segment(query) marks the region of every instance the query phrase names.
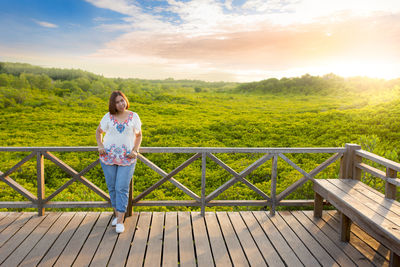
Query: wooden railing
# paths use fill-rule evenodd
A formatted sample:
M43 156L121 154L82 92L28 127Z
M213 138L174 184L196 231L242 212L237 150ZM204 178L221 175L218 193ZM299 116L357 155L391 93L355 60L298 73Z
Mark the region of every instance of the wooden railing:
M400 187L400 180L397 176L397 172L400 172L400 163L395 162L367 151L361 149L361 146L353 145L349 150L349 154L353 157L349 161L352 165L348 167L348 173L341 175L344 177L354 179L361 180L362 174L363 171L370 174L374 177L381 179L385 182L385 197L387 198L397 200L397 187ZM365 160L369 160L385 168L385 172L379 169L369 165L362 161Z
M128 209L128 214L132 211L131 206L193 206L200 207L203 215L206 207L215 206L269 206L273 215L277 206L299 206L312 205L314 200L285 200L286 197L309 180L313 180L315 176L337 160L341 158L339 178L358 178L362 170L367 171L387 181L387 188L390 196L396 195L396 186L399 182L395 172L400 171L400 164L362 150L357 145L347 144L346 147L332 148L217 148L141 147L138 159L161 176L162 178L132 199ZM0 147L0 151L11 152L32 152L4 173L0 172L0 180L29 200L20 202L0 202L0 208L37 208L40 216L44 214L46 208L65 208L110 207L108 194L83 176L100 162L97 159L79 172L55 156L51 152L92 152L97 153L97 147ZM81 182L105 200L88 202L76 201L52 201L52 199L75 181ZM46 198L44 187L44 158L53 162L71 176L72 178ZM36 157L37 195L33 194L9 176L27 162ZM201 195L197 194L175 179L174 176L195 161L201 159L201 176L192 179L201 179ZM144 156L149 153L164 153L195 154L186 161L168 173ZM206 183L207 157L231 174L232 178L207 195L206 194ZM223 153L252 153L263 154L260 158L239 173L235 171L215 155ZM291 153L329 153L333 155L311 171L307 173L285 155ZM278 194L276 188L278 171L277 166L278 158L283 160L304 176ZM188 195L193 200L154 200L142 200L157 188L168 181ZM245 177L268 161L272 161L270 195L268 195L249 181ZM239 181L259 195L262 200L215 200L216 197ZM382 164L388 168L386 174L361 162L363 157Z

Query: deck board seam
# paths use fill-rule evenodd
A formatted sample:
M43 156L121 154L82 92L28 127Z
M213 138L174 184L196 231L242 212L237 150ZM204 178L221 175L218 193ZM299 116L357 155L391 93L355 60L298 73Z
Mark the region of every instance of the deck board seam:
M268 240L272 247L277 253L277 254L281 260L285 265L287 265L284 259L280 254L278 251L277 247L274 245L271 239L268 235L264 230L262 226L254 214L254 211L252 211L251 214L258 225L262 231L265 235L265 236ZM264 256L265 255L262 255L266 263L267 263L267 261ZM254 237L253 238L254 240Z
M236 237L239 242L239 244L247 261L248 265L251 266L251 264L247 254L246 253L246 252L242 244L241 239L240 239L235 227L234 228L234 224L233 224L230 216L229 215L230 212L226 212L228 219L236 236Z
M75 213L65 224L65 225L61 230L58 235L54 240L52 243L44 253L37 263L37 265L39 265L49 252L54 244L56 243L58 239L64 231L65 229L71 221L75 215Z
M61 212L58 212L57 217L51 224L47 229L37 241L34 246L32 246L30 250L26 254L23 258L19 263L18 265L26 259L26 258L30 253L39 243L46 235L53 226L58 220L62 214Z
M227 251L227 253L232 265L233 265L233 260L231 254L229 250L225 236L224 236L221 224L216 213L215 214L215 218L218 225L219 229L221 233L222 238L224 242L225 247Z
M17 234L18 231L33 217L33 215L31 216L24 219L22 219L26 221L24 222L20 225L18 229L16 229L14 233L9 237L8 238L1 246L0 244L0 248L8 242L8 240L12 239L15 234ZM22 215L21 213L21 215L15 218L14 221L10 221L10 222L6 227L5 226L3 230L7 229L10 226L15 223L15 220L18 220ZM0 233L1 235L1 231Z
M99 213L96 219L92 224L90 230L81 246L79 250L76 254L74 259L71 264L72 267L78 258L84 247L84 246L93 230L93 229L97 222L100 217L100 213ZM93 254L93 256L91 260L92 261L95 254ZM96 250L96 252L98 248L97 246ZM84 221L83 219L81 223ZM99 242L98 247L100 244Z
M262 252L251 231L250 230L248 225L243 217L242 212L239 212L239 215L243 222L245 226L245 227L249 233L249 234L257 248L259 253L264 261L265 264L268 265L267 261Z
M153 218L153 213L151 213L151 216L149 224L149 228L147 232L147 236L145 250L144 250L142 266L144 266L146 258L146 256L148 248L149 240L152 226Z
M210 235L209 232L207 225L207 223L205 217L203 217L205 229L206 230L207 238L210 249L211 254L214 265L215 267L216 265L216 263L214 253L212 249L210 236L208 235Z
M41 218L37 216L38 217L34 217L36 216L34 214L24 225L23 227L34 218L39 218L42 219L38 222L37 223L34 228L29 231L29 235L28 233L15 248L13 248L12 252L8 255L2 260L0 258L0 265L1 265L11 256L13 252L19 248L23 243L31 234L38 226L47 216L48 215L41 216ZM7 241L3 246L7 244L12 239L8 239ZM22 228L22 227L15 233L17 234ZM15 236L14 234L13 236Z
M373 247L372 247L370 243L365 241L359 234L361 234L357 231L351 231L351 234L363 243L364 245L365 246L371 250L376 252L376 255L373 257L379 259L380 256L384 261L388 261L388 255L386 255L386 256L382 254L383 252L378 249L376 249ZM328 212L327 214L333 218L338 225L339 225L339 219L335 217L335 216ZM381 247L384 247L387 251L387 248L382 245ZM373 262L375 265L374 261L370 261ZM338 230L337 232L339 233ZM387 252L386 254L388 254ZM351 242L350 243L351 245Z
M276 230L277 232L285 242L288 247L292 250L293 254L297 257L298 261L305 265L302 260L301 258L296 252L293 247L293 244L290 244L283 233L281 231L274 221L271 218L267 211L264 211L264 214L268 219L272 225Z
M105 229L102 234L102 236L100 240L97 245L96 249L93 254L88 265L91 266L92 263L99 248L101 244L102 240L103 240L108 228L109 224L110 224L110 220L109 220L105 227ZM94 229L94 228L96 225L98 220L100 219L102 213L103 213L102 211L99 215L98 219L96 221L93 225L91 231L88 236L86 240L87 240ZM107 262L107 266L111 258L111 255ZM77 258L78 258L80 253L79 252L75 260L75 262ZM82 252L82 250L84 246L82 246L81 250ZM113 248L114 250L115 245L115 243ZM112 251L113 253L113 250ZM111 254L112 256L112 253Z
M335 259L335 258L323 245L316 237L316 236L311 233L309 228L305 227L301 222L296 216L295 217L291 211L290 213L294 218L300 225L300 227L304 228L304 229L308 234L322 249L323 250L332 258L335 263L339 265L339 264ZM306 242L302 240L304 245L306 246ZM311 251L310 249L310 252L314 255ZM321 265L324 265L321 263L320 261ZM318 260L317 256L316 259ZM312 221L311 223L313 223Z
M277 248L273 243L271 239L265 231L260 222L259 222L254 214L254 211L251 211L251 214L254 218L256 222L259 226L261 230L265 235L265 236L269 241L274 250L278 253L277 254L281 260L286 266L287 264L286 262L279 252ZM265 255L262 255L265 261L266 262L267 262L264 256Z
M334 244L335 244L337 248L341 250L356 266L357 264L354 259L350 252L346 251L346 250L341 248L333 238L333 236L332 236L327 233L327 230L323 230L316 222L312 220L312 218L302 211L301 211L306 218L312 222L315 226L316 227ZM327 225L331 231L336 231L327 223L324 224ZM348 243L348 245L352 246L354 248L352 245L353 244ZM322 218L319 219L323 220Z
M140 215L138 211L137 213L137 217L135 222L133 226L134 228L131 239L129 241L129 247L127 251L126 252L125 260L123 266L126 266L127 264L130 253L132 246L133 241L135 237L138 227L139 217ZM109 261L108 261L107 265L109 265L112 258L112 256L111 256ZM114 245L117 246L119 239L118 237L116 244ZM135 212L134 214L131 214L134 216ZM115 247L114 248L115 250ZM114 253L114 250L113 251Z

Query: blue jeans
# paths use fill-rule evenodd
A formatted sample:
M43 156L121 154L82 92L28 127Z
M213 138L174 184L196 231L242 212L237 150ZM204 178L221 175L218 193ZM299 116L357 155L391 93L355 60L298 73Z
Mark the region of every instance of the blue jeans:
M134 173L135 167L136 165L136 161L128 166L111 165L107 165L100 161L104 174L110 197L111 204L114 209L119 212L126 212L128 202L129 194L129 188L130 182Z

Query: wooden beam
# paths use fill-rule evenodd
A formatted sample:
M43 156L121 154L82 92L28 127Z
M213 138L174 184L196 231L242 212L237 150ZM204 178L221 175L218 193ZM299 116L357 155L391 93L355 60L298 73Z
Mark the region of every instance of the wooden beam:
M256 206L263 207L271 205L271 201L267 200L213 200L204 204L208 207L221 206ZM135 206L190 206L201 207L201 203L193 200L142 200L135 203ZM306 207L310 207L314 205L314 200L286 200L277 203L277 206L287 206Z
M6 172L1 174L0 177L1 178L11 175L11 174L32 158L36 156L36 154L37 153L33 152L27 156L11 168L7 171Z
M37 199L38 210L39 216L43 216L45 211L45 208L43 207L45 195L45 191L44 174L44 157L42 153L41 152L37 152L37 195L38 201Z
M60 187L44 200L44 202L47 202L51 200L52 199L61 192L74 182L78 179L78 177L74 177Z
M323 206L323 197L316 192L314 192L314 197L315 195L314 202L314 217L319 218L323 217L322 216Z
M281 201L282 200L292 193L298 188L304 184L304 183L308 181L307 177L302 177L302 178L296 181L279 194L276 198L277 198L277 201Z
M353 161L356 159L355 155L357 155L356 152L357 150L361 150L361 146L354 144L347 144L345 145L346 151L344 155L343 160L341 163L340 175L339 178L344 179L356 179L359 177L354 177L355 162Z
M78 174L79 176L83 176L85 174L100 163L100 159L97 159L97 160L93 162L85 168L80 172Z
M84 177L82 176L80 176L78 180L85 185L94 192L105 200L108 201L110 201L109 195L103 191L103 190L98 187L93 183Z
M288 158L284 155L281 153L277 155L280 157L291 166L302 174L308 179L310 179L311 178L307 172L302 169Z
M271 208L270 213L273 217L275 214L275 210L277 202L276 195L277 174L277 166L278 156L276 155L274 155L273 160L271 174Z
M286 147L278 148L271 148L267 147L259 148L248 148L226 147L222 148L218 147L140 147L140 153L212 153L260 153L264 154L271 153L277 154L278 153L337 153L344 152L346 148L338 147L304 147L290 148ZM36 152L40 151L41 152L49 151L50 152L97 152L97 146L82 146L76 147L73 146L69 147L0 147L0 151L11 152L23 151Z
M302 178L298 180L288 187L277 196L277 201L280 201L285 198L289 195L299 187L301 186L310 179L311 179L330 165L334 162L341 157L342 153L337 153L333 155L310 172L308 177L303 176Z
M204 217L205 215L205 198L206 178L206 163L207 155L206 153L202 153L202 168L201 185L201 216Z
M340 212L340 237L341 241L345 242L349 242L350 241L350 237L351 221L343 212Z
M244 178L245 174L248 174L250 169L254 170L253 166L258 166L262 165L259 163L265 160L269 157L264 157L261 161L259 160L255 162L248 168L247 168L239 174L230 167L223 162L214 155L210 153L207 153L207 156L227 171L234 176L234 178L230 180L222 186L218 188L213 192L206 197L206 201L209 201L217 196L231 186L236 182L235 180L241 181L242 182L255 192L265 199L269 200L269 196L265 194L265 193L255 186L250 182Z
M136 197L133 201L135 203L149 194L155 189L161 185L168 180L171 180L172 176L176 174L180 171L182 170L193 162L198 158L201 157L201 154L196 154L183 163L171 172L168 174L156 165L142 155L139 155L139 159L147 165L158 173L164 177L158 181L154 184L148 188ZM170 181L188 195L195 199L196 201L200 201L200 197L196 194L174 179L174 180Z
M385 172L384 172L365 163L359 163L354 166L359 169L369 173L375 177L377 177L381 179L385 180L386 176Z
M226 182L211 193L205 198L205 201L208 202L215 198L230 187L231 186L237 182L238 182L238 179L234 178L233 178Z
M207 153L207 156L216 163L228 172L235 177L239 176L239 174L229 166L226 164L221 160L211 153Z
M45 209L46 208L110 208L111 204L107 201L69 201L71 202L65 201L59 201L53 202L51 201L44 204Z
M389 182L392 178L390 177L397 177L397 171L392 169L388 167L386 170L386 174L385 191L385 197L389 198L390 199L396 200L397 194L397 186Z
M382 171L378 169L368 165L364 163L359 163L355 166L359 169L369 173L375 177L379 178L385 181L390 184L397 186L400 186L400 179L395 176L391 177L387 176L386 172Z
M359 149L361 150L357 150L355 153L363 158L368 159L372 161L399 172L400 170L400 163L395 162L385 158L377 155L373 153L363 150Z
M110 203L106 201L74 201L70 202L66 201L50 201L44 204L44 208L107 208L112 207ZM221 206L257 206L262 207L270 205L270 201L262 200L214 200L204 204L208 207ZM140 201L134 204L136 206L188 206L201 207L201 203L193 200L151 200L147 201ZM0 208L36 208L37 204L27 201L14 202L0 201ZM315 200L286 200L277 203L277 206L304 207L309 206L313 206Z
M243 177L247 176L248 174L257 168L262 164L270 159L274 155L270 154L265 155L249 166L239 174L237 173L232 169L211 153L207 153L207 156L234 176L235 177L231 179L219 187L211 193L206 197L206 202L208 202L215 198L224 191L234 184L239 181L239 180L238 176ZM270 199L266 194L262 192L263 196L263 198L268 200Z
M353 159L353 174L352 176L354 180L361 180L362 175L362 171L358 168L356 166L357 164L362 163L362 157L356 154L354 154Z
M74 169L51 153L47 151L43 153L44 157L48 159L54 163L67 173L73 177L75 177L79 178L78 172L74 170Z
M11 208L9 209L16 208L37 208L37 204L29 201L0 201L0 208Z
M125 216L125 217L129 217L132 216L133 212L133 179L131 179L129 186L129 192L128 201L127 210Z
M57 165L67 173L81 182L101 197L107 201L110 201L108 194L106 193L84 177L79 175L77 171L76 171L71 167L59 159L54 155L47 151L43 153L43 155Z
M388 266L392 267L396 267L400 266L400 255L397 254L392 251L390 253L390 265Z
M7 176L8 177L0 177L0 180L4 182L20 194L32 202L36 204L37 200L37 197L30 192L30 191L26 189L21 185L11 178Z
M281 148L249 148L227 147L222 148L220 147L141 147L140 150L141 153L205 153L203 152L210 153L260 153L264 154L271 153L275 154L280 153L333 153L344 152L345 148L332 147L316 148L309 147L301 148L289 148L285 147Z
M26 151L33 152L43 152L47 151L58 152L87 152L96 151L97 153L98 149L97 146L77 146L79 147L74 146L71 146L67 147L0 147L0 151L13 152L28 152Z
M245 177L259 167L264 163L271 159L273 156L273 154L266 154L250 165L240 173L241 178L242 177Z

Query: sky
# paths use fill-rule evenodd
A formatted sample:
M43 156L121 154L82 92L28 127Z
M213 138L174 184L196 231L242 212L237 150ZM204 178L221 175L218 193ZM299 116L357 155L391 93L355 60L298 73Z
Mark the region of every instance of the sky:
M321 75L332 73L345 77L360 76L389 79L400 77L400 0L202 0L156 0L152 1L138 0L0 0L0 61L28 63L45 67L70 68L85 70L108 77L155 79L193 79L209 81L223 81L244 82L264 80L269 78L296 77L306 74Z

